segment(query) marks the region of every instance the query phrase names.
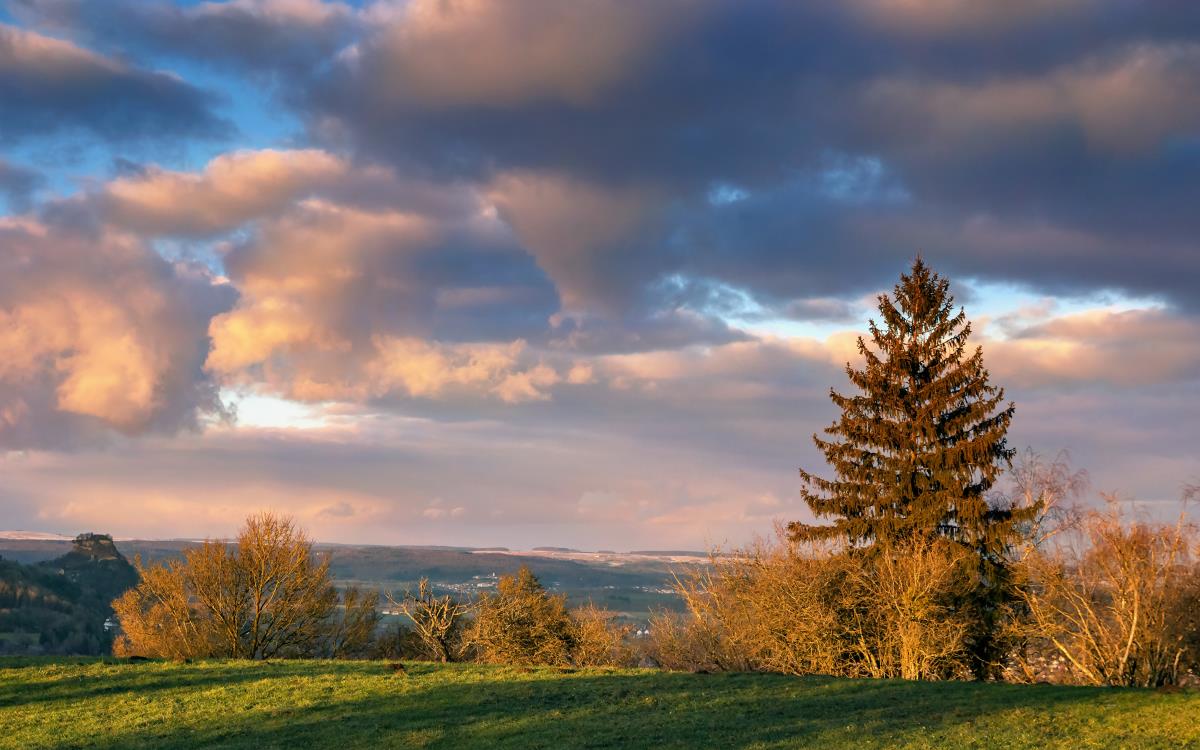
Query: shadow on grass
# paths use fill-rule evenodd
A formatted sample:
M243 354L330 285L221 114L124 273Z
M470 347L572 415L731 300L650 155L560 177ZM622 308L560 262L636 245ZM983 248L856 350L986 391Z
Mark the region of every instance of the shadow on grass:
M0 670L27 669L44 669L49 666L62 667L85 667L57 669L47 674L40 674L28 681L14 680L0 680L0 708L18 708L31 704L85 701L93 698L130 693L142 696L151 696L167 691L193 691L284 678L306 678L314 674L311 664L297 661L256 662L220 661L186 666L170 662L132 662L116 659L81 659L73 662L57 661L34 661L7 664L0 659ZM362 668L355 669L352 662L332 663L324 673L358 674Z
M270 701L265 693L254 709L193 720L93 737L91 747L333 747L530 748L820 746L855 735L883 746L966 725L988 716L1024 708L1051 716L1068 707L1118 693L1095 689L960 683L925 683L741 674L695 675L674 673L558 674L545 670L526 675L509 670L489 673L417 667L408 678L390 677L355 696L328 696L330 700L298 705ZM213 683L218 676L179 670L178 680L156 683L173 688ZM315 676L345 674L334 665L311 666L285 676ZM240 666L248 682L272 677L267 668ZM163 689L139 684L139 691Z

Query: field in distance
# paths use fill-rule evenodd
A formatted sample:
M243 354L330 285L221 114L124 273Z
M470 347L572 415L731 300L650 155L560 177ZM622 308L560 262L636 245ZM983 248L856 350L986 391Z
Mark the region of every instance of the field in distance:
M639 670L527 668L405 663L402 671L385 662L307 661L275 662L121 663L111 659L9 659L0 660L0 748L128 747L335 748L425 747L430 748L729 748L1134 747L1185 747L1200 744L1200 693L999 684L858 680L761 674L692 674Z

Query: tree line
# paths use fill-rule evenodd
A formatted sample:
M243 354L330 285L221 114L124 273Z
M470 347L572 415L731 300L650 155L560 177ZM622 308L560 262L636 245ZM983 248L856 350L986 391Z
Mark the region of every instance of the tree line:
M1158 686L1195 680L1200 661L1200 537L1182 514L1174 525L1126 517L1114 497L1105 509L1085 509L1077 502L1086 481L1064 458L1017 457L1006 436L1016 408L991 381L980 347L970 348L971 325L949 291L949 282L919 260L877 304L881 317L858 342L861 367L845 366L854 393L829 392L841 415L814 441L833 473L829 478L801 469L802 496L817 522L781 525L776 538L713 556L710 566L674 580L687 613L654 615L650 638L636 644L611 613L595 607L569 609L565 597L549 594L528 569L500 579L497 590L470 602L435 593L427 580L392 604L407 616L409 627L378 637L378 594L333 587L327 565L290 520L270 515L252 516L235 546L209 542L164 567L140 568L141 583L113 604L123 628L116 653L179 658L396 655L436 660L589 666L650 661L671 669L765 671L915 679L974 679ZM1008 492L997 484L1007 471Z
M330 573L328 557L317 554L309 537L288 517L263 512L249 517L234 543L210 541L184 552L181 558L149 567L134 559L140 581L112 603L121 629L112 649L116 656L177 659L214 658L266 659L281 658L350 658L397 657L446 662L468 660L503 663L591 666L629 663L628 628L617 624L613 613L591 606L568 609L565 596L550 594L527 567L499 580L496 592L483 594L477 601L464 602L435 594L427 580L421 580L417 590L388 600L407 615L410 625L389 631L380 627L380 593L351 586L338 589Z

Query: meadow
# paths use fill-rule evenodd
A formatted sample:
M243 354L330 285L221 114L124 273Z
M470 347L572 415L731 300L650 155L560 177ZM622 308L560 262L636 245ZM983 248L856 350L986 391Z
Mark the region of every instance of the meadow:
M194 747L475 748L736 747L740 748L1125 747L1200 747L1200 692L1055 686L795 677L770 674L693 674L652 670L532 668L452 664L333 661L274 661L127 662L109 658L12 658L0 660L0 748L63 748Z

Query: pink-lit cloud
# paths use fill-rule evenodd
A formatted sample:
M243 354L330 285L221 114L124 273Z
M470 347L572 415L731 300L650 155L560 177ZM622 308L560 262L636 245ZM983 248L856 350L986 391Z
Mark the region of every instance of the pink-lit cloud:
M0 344L1 441L11 447L67 445L112 431L131 434L195 427L202 415L221 411L215 387L202 372L209 318L229 303L232 292L219 286L203 269L164 261L137 238L110 231L94 235L27 220L0 220Z
M295 200L345 178L350 168L344 161L320 150L281 151L263 150L234 152L216 157L199 173L167 171L153 166L138 175L118 178L106 184L99 198L109 220L124 227L149 234L207 235L225 232L249 220L276 213Z

